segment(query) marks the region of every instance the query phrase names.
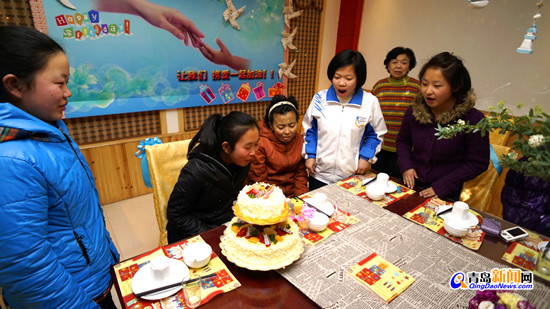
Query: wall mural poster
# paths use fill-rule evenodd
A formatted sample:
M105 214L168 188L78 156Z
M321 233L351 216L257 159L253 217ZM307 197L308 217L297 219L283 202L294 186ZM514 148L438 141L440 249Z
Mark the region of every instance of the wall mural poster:
M281 39L285 24L283 14L285 0L60 0L42 2L49 35L62 44L66 51L71 67L70 88L72 93L66 113L67 118L200 106L271 100L274 95L282 93L282 80L278 75L279 64L283 62L284 54Z

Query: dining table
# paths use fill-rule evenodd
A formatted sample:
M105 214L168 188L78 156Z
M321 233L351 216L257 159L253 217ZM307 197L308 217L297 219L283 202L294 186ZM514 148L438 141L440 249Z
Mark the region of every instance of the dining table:
M463 289L452 289L449 284L452 276L458 272L490 272L495 269L519 268L501 259L509 246L502 238L485 235L481 244L477 250L473 250L458 243L404 217L409 212L427 201L417 193L421 190L417 188L409 194L383 207L364 197L354 194L337 184L331 184L305 194L310 197L317 193L324 193L330 202L336 205L355 218L357 222L313 245L304 245L305 249L300 258L286 268L264 271L250 270L236 265L229 261L220 248L220 238L226 229L225 225L200 233L200 237L211 246L213 251L240 283L239 287L228 292L219 294L202 304L200 308L412 308L468 308L468 302L475 294L475 290ZM414 278L414 282L403 292L389 303L383 301L349 275L350 268L373 254L377 254ZM539 308L550 308L550 282L535 275L532 289L516 291ZM512 223L476 209L483 218L491 217L502 224L502 228L516 226ZM114 287L124 308L133 308L125 303L120 288L120 282L114 279ZM116 278L114 265L111 269L112 277ZM399 180L391 178L395 183L402 184Z

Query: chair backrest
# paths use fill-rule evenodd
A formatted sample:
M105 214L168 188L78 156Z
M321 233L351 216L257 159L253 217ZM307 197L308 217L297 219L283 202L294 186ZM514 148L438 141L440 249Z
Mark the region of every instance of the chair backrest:
M460 200L466 202L471 207L483 211L487 211L488 207L491 202L495 185L499 177L499 175L492 162L489 162L489 166L487 170L473 179L466 181L461 192ZM499 158L502 154L510 153L510 147L491 144Z
M489 133L489 137L490 141L491 144L496 145L504 146L507 144L510 134L510 132L508 131L502 134L496 130L494 131Z
M167 217L166 210L168 201L179 176L181 170L188 160L187 155L190 140L184 140L145 147L148 161L151 181L153 188L154 203L158 225L160 233L159 240L159 246L167 245L167 230L166 232Z

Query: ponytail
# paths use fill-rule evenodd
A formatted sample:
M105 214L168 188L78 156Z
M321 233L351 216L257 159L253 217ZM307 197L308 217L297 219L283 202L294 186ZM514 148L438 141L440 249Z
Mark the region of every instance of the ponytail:
M209 155L218 155L222 150L222 145L224 142L228 142L232 149L240 138L250 129L255 127L259 130L258 125L253 117L243 112L234 111L223 117L221 114L213 114L206 119L198 133L194 136L189 145L188 151L188 155L193 151L203 152Z

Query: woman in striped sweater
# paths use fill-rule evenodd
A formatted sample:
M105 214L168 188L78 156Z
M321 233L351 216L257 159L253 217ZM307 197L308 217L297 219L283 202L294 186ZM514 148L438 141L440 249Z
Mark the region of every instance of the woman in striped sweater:
M409 71L415 67L416 63L416 59L414 53L411 49L402 47L394 47L387 55L384 61L384 65L391 76L380 80L373 86L372 93L378 98L380 105L388 131L384 136L383 146L381 151L378 155L378 162L371 167L378 171L386 173L397 178L402 177L397 163L397 156L395 143L405 112L414 98L420 91L420 82L416 79L408 76Z

